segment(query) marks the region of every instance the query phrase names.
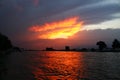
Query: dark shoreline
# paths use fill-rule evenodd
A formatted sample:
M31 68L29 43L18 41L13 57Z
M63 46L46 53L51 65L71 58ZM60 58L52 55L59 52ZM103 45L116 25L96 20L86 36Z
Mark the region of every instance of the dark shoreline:
M110 50L98 51L100 50L92 51L88 50L88 51L76 50L68 50L70 51L62 50L23 50L26 51L62 51L71 52L69 51L76 52L120 52L120 50Z

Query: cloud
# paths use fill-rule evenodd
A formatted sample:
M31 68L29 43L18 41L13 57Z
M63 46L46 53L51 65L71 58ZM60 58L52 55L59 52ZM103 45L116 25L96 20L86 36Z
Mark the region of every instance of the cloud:
M120 8L119 3L117 0L115 2L111 0L111 1L106 0L102 1L102 0L98 2L95 2L88 4L74 6L73 8L69 9L66 10L62 12L55 15L56 16L53 16L57 18L62 16L62 15L66 16L64 15L68 16L75 15L82 17L80 18L83 19L87 25L92 24L96 24L106 21L111 20L117 17L110 16L116 13L120 13L119 8Z
M19 37L20 34L22 39L23 37L24 39L23 35L27 35L27 36L36 34L35 35L35 37L38 36L43 35L44 32L46 35L47 30L42 32L40 31L33 33L35 32L29 32L27 29L33 25L34 26L39 26L41 30L45 24L45 23L49 23L50 26L51 24L51 22L56 22L60 20L61 21L68 18L75 16L81 17L79 18L81 19L77 20L76 24L82 21L84 21L84 27L82 27L79 29L84 28L84 30L96 29L101 29L106 28L104 29L113 28L120 28L119 24L120 14L120 0L0 0L0 32L7 35L11 37L16 35ZM56 31L54 33L60 32L56 30L58 29L52 29L47 32L51 32L54 30ZM49 33L47 34L52 34L53 33ZM63 31L63 28L62 29Z
M39 5L39 0L33 0L34 5L37 6Z
M82 19L80 20L84 20L86 25L93 24L99 24L99 23L114 19L117 17L111 16L112 15L118 13L120 13L120 7L119 5L120 1L118 0L86 0L88 1L80 0L2 0L0 3L2 4L2 8L0 8L1 13L0 14L1 17L0 20L1 21L3 22L0 26L3 27L9 28L9 26L13 26L20 29L21 25L22 24L25 28L29 26L27 25L38 24L43 24L49 21L56 21L57 19L61 19L68 18L72 16L78 16ZM37 7L33 6L33 4L38 6ZM15 21L17 24L16 26L14 23ZM6 22L7 20L7 24L3 24ZM2 31L4 31L3 28ZM22 14L21 12L22 10Z
M120 24L119 23L120 19L117 18L115 19L103 22L99 24L96 24L86 25L82 27L82 30L88 30L101 29L120 29Z
M80 31L80 29L83 23L83 21L79 22L77 22L78 18L79 17L71 17L73 18L68 18L64 20L60 21L50 22L51 23L46 23L42 25L36 25L29 28L30 31L36 32L40 33L39 38L44 39L49 39L64 38L69 38L67 37L71 36Z

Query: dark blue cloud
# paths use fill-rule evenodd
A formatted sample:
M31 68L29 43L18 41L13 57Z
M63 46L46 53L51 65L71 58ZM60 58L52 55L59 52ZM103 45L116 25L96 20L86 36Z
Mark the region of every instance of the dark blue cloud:
M55 21L53 20L63 19L67 17L76 16L80 16L80 19L85 21L86 26L87 25L92 24L96 24L107 21L113 19L117 18L110 15L112 15L116 13L120 13L120 7L119 2L115 2L120 0L110 0L111 1L106 0L39 0L38 4L40 5L36 6L34 4L34 0L1 0L0 3L0 32L7 34L13 35L20 34L26 34L27 32L27 28L32 25L37 24L43 24L44 22ZM112 1L114 2L110 2Z

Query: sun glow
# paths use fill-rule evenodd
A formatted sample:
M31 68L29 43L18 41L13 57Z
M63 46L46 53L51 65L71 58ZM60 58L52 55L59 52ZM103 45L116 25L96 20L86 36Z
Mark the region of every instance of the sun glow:
M29 28L29 30L35 32L39 32L39 38L44 39L50 39L63 38L67 38L71 36L80 31L80 29L83 23L83 21L79 22L78 21L79 17L71 17L73 18L64 19L66 20L57 21L49 23L46 23L42 25L35 25Z

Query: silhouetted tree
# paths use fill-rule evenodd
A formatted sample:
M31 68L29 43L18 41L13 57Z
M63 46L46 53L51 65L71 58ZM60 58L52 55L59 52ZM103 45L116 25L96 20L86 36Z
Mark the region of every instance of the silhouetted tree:
M18 47L14 47L12 48L16 51L22 52L22 49Z
M113 49L117 49L120 48L120 43L117 39L114 39L113 43L112 41L112 47Z
M98 45L100 51L101 50L102 50L107 47L106 43L104 41L100 41L95 44Z
M83 48L79 51L88 51L88 49L87 48Z
M53 51L56 50L51 47L47 48L46 47L46 51Z
M91 49L92 52L96 51L96 49L92 48Z
M69 46L65 46L65 50L68 51L70 51L70 47Z
M12 48L12 46L11 42L8 38L8 37L0 33L0 51L2 51L6 50L10 48Z

